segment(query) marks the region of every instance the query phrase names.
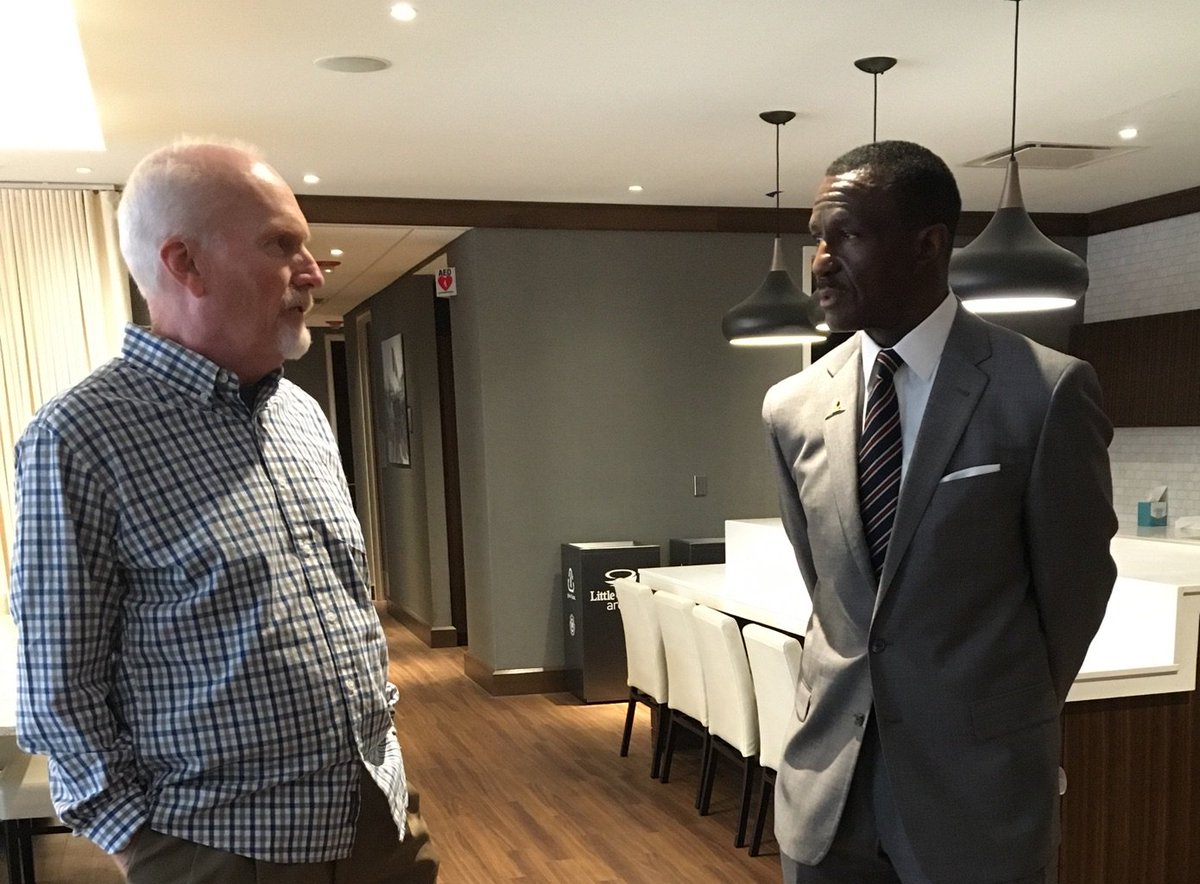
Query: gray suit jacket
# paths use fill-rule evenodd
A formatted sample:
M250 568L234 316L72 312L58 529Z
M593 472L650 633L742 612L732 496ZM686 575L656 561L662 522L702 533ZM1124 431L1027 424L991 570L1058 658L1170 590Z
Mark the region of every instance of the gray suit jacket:
M764 418L778 475L783 519L813 601L798 690L776 794L776 832L782 852L803 863L816 864L829 850L847 794L868 715L875 715L899 814L921 865L934 882L950 884L1005 880L1033 873L1054 860L1061 707L1103 616L1116 573L1108 548L1115 529L1107 448L1113 431L1101 408L1098 382L1090 366L979 319L960 306L948 338L902 487L893 532L877 590L863 534L857 496L856 442L860 423L861 355L857 335L808 369L773 386L764 401Z

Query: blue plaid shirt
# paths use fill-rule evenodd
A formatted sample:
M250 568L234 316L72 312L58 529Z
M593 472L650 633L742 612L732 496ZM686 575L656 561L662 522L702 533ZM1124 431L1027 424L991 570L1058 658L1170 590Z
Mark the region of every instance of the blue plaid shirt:
M19 630L18 740L27 751L48 755L54 804L63 821L110 852L121 849L141 826L249 857L277 862L317 862L346 857L353 843L362 764L386 794L401 834L407 797L402 760L390 716L396 689L386 681L387 647L367 588L364 546L331 431L316 403L278 373L264 380L252 409L241 400L236 376L181 346L129 326L121 356L42 408L17 445L17 524L11 602Z

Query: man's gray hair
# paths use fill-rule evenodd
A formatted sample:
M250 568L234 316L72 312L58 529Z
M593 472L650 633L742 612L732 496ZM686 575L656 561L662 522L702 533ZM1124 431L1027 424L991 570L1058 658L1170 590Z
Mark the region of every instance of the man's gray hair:
M256 161L265 161L257 147L241 141L209 137L184 136L144 157L133 169L123 190L117 213L121 252L131 274L143 296L148 299L155 297L166 288L165 270L159 258L163 242L174 236L203 239L213 233L221 206L221 184L229 182L228 174L214 167L209 155L212 148L241 151Z

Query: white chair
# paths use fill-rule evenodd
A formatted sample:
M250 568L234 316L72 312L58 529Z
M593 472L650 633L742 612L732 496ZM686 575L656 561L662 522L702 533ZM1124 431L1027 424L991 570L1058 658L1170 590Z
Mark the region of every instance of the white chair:
M755 695L747 655L737 621L732 617L703 605L694 607L695 635L702 665L709 717L708 729L711 735L705 764L706 774L700 810L702 815L708 812L719 753L742 765L742 781L735 846L745 846L747 822L755 775L758 769L759 731Z
M695 640L694 619L691 612L696 603L666 591L656 591L653 596L653 602L663 638L668 677L668 704L667 731L660 776L661 783L669 782L672 759L679 730L684 729L696 734L703 743L701 775L694 806L699 808L705 779L703 760L708 758L708 744L711 738L708 729L708 710L701 664Z
M761 794L749 852L753 857L759 854L768 806L773 794L775 775L782 761L786 727L795 704L795 696L801 668L802 645L795 637L752 623L744 626L743 633L757 702L760 742Z
M657 720L658 727L653 746L651 769L652 779L659 776L663 749L665 745L668 689L666 662L662 636L652 599L652 591L632 578L618 578L613 584L619 606L625 638L629 696L620 753L622 757L627 757L636 707L639 702L649 706Z
M35 884L33 860L32 837L37 834L71 831L57 822L51 798L48 777L48 761L45 756L29 755L19 751L6 753L3 769L0 773L0 820L3 826L3 840L7 861L9 881L15 884Z

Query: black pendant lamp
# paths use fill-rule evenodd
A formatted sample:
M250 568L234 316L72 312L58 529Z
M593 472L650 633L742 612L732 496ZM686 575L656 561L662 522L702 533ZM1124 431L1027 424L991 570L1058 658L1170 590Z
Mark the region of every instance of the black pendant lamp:
M1080 257L1054 243L1037 229L1024 206L1015 151L1017 56L1020 0L1013 0L1016 4L1013 63L1013 101L1010 151L1004 188L998 210L980 235L967 246L952 255L949 272L950 287L968 309L978 313L1006 313L1040 311L1072 307L1087 290L1089 279L1087 264Z
M877 142L878 98L878 84L879 76L896 66L897 59L893 57L879 56L859 58L853 62L855 67L864 72L871 74L873 78L872 131L872 143ZM817 327L820 331L830 332L827 322L820 322Z
M855 67L872 75L874 88L873 97L872 132L872 143L877 141L878 82L879 76L891 69L897 63L897 59L893 57L874 56L859 59L854 62Z
M827 336L815 327L823 318L823 313L813 299L799 289L791 279L783 259L781 241L779 167L779 128L794 118L796 113L789 111L770 111L759 114L763 120L776 127L776 189L768 195L775 197L776 231L772 264L765 280L750 296L727 312L722 321L722 331L731 344L742 346L776 346L823 342Z

